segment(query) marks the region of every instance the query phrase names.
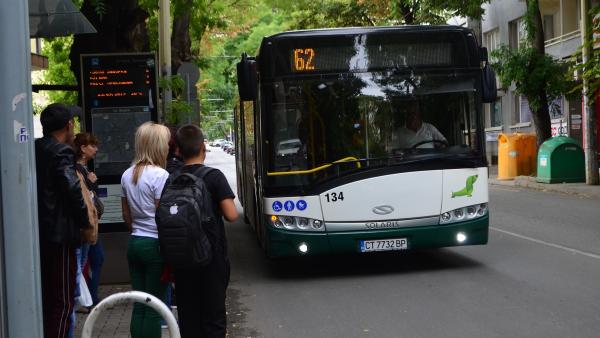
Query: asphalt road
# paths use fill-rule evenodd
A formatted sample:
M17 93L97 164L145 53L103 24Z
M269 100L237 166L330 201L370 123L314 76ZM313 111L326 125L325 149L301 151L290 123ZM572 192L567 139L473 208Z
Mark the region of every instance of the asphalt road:
M228 300L230 337L600 337L600 200L580 198L566 195L525 190L490 187L491 230L489 245L389 254L317 258L305 260L268 261L260 250L251 229L241 221L227 225L232 271ZM223 170L235 189L235 166L233 157L215 149L209 155L206 162Z

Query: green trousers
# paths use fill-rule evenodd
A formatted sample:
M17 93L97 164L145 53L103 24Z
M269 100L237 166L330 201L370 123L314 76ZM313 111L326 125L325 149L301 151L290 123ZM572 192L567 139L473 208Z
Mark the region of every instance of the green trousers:
M146 292L164 301L167 285L161 282L161 276L163 271L164 263L159 251L159 244L158 239L147 237L131 236L128 245L128 250L127 255L132 287L133 290ZM131 321L130 330L132 338L161 338L161 317L156 311L145 305L135 302Z

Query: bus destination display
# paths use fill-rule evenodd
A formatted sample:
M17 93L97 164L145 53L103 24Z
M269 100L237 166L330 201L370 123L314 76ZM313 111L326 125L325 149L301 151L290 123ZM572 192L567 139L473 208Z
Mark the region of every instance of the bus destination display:
M461 34L456 32L448 32L433 34L423 34L398 32L394 33L363 34L346 36L321 36L310 38L304 37L296 39L282 39L272 44L279 51L271 56L276 59L268 63L272 63L277 74L293 73L354 72L389 70L389 69L443 67L453 66L458 67L467 67L478 64L477 56L468 54L467 42Z

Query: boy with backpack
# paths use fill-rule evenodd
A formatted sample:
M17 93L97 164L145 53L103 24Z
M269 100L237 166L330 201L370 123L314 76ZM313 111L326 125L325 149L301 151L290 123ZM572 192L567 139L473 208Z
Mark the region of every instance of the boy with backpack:
M226 337L226 319L225 298L230 272L223 218L230 222L234 222L238 216L234 201L235 196L222 172L217 169L204 166L206 151L203 134L200 128L194 125L186 125L177 130L176 141L185 165L170 176L164 188L156 215L161 253L166 261L173 269L175 279L180 327L182 337Z

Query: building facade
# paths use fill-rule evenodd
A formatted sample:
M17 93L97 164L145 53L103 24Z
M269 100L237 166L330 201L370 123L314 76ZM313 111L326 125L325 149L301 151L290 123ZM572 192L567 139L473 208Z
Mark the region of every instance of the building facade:
M581 0L539 0L544 30L545 45L546 53L559 60L566 60L571 59L581 45ZM535 133L533 121L526 97L517 94L514 86L502 89L499 84L498 98L496 102L485 106L486 139L489 164L497 164L498 134L503 133ZM524 0L494 0L484 5L485 13L480 24L482 45L487 47L490 52L498 48L502 45L506 45L513 49L519 48L525 33L524 19L526 11L526 4ZM549 109L551 116L553 136L559 135L568 135L583 143L582 122L582 102L581 98L569 100L563 96L550 103Z

